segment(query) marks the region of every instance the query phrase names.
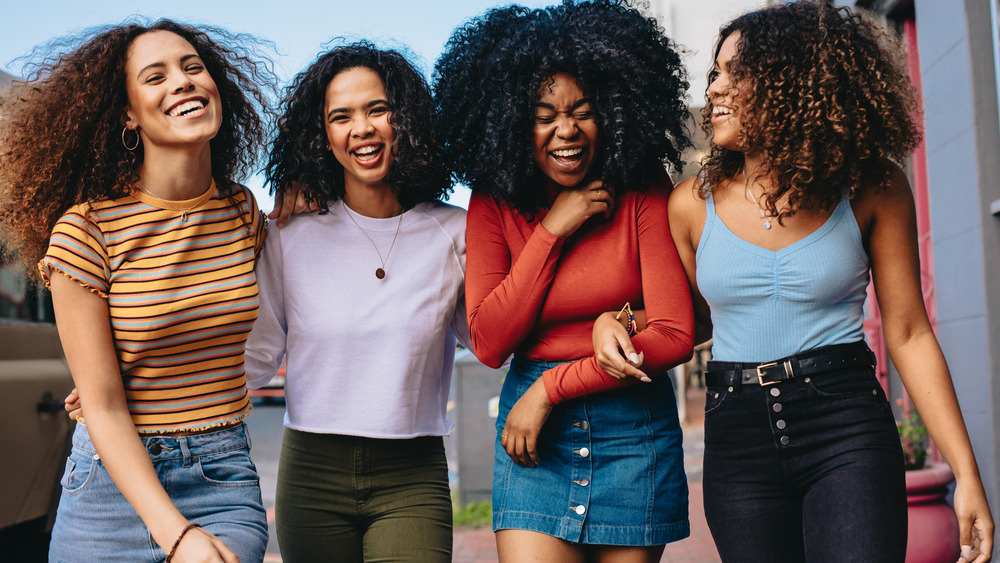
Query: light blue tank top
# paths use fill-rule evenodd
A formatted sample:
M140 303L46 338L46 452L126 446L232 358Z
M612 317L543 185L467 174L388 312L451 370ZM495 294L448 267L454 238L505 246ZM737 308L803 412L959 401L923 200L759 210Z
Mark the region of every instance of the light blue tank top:
M736 236L716 215L713 201L711 197L706 200L707 217L696 255L697 285L710 307L713 324L713 359L721 361L764 362L796 354L823 346L854 342L863 339L863 309L869 277L869 261L863 245L861 234L848 199L843 198L827 221L810 235L778 251L772 251L752 244Z

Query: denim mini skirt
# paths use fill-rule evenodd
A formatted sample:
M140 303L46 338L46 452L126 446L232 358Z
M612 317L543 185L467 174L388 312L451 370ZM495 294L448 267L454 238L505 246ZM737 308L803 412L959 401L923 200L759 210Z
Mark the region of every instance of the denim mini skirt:
M538 444L539 464L533 468L517 465L500 445L500 435L510 409L536 379L558 363L537 362L515 357L504 381L499 402L492 497L494 530L519 529L541 532L573 543L630 546L656 546L683 539L689 535L687 483L683 465L682 437L672 385L667 375L655 378L653 382L570 400L555 406L540 433Z

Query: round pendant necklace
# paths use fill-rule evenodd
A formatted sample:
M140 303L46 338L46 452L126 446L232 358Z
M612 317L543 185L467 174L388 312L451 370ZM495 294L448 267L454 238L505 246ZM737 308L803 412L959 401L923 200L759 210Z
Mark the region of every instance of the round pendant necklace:
M760 205L756 197L752 193L749 187L749 182L744 170L741 172L744 178L747 197L753 201L761 216L765 221L763 226L765 230L770 230L772 220L779 215L782 210L788 205L788 200L785 201L782 206L778 209L776 214L772 216L768 216Z
M389 249L383 260L380 250L374 241L362 227L357 222L353 217L351 212L345 203L341 200L344 210L347 215L355 225L369 241L373 246L378 254L381 265L375 272L376 279L384 279L386 275L385 266L393 248L400 229L403 213L400 213L396 231Z

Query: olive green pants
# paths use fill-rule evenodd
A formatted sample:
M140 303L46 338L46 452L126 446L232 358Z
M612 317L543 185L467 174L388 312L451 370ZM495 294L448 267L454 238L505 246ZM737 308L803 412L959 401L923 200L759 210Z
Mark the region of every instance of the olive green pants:
M279 546L284 563L349 562L450 562L452 549L452 509L443 441L442 437L421 437L410 439L378 439L339 435L317 434L285 429L279 465L275 521Z

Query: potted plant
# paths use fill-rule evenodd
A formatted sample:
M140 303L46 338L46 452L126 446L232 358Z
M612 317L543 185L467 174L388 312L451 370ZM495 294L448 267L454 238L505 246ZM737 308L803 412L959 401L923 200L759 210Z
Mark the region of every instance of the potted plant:
M897 402L901 409L901 418L896 424L904 456L908 510L908 539L905 563L939 563L955 561L960 554L958 521L953 509L947 501L948 487L954 480L954 476L947 464L927 461L929 446L927 430L917 412L900 398Z

